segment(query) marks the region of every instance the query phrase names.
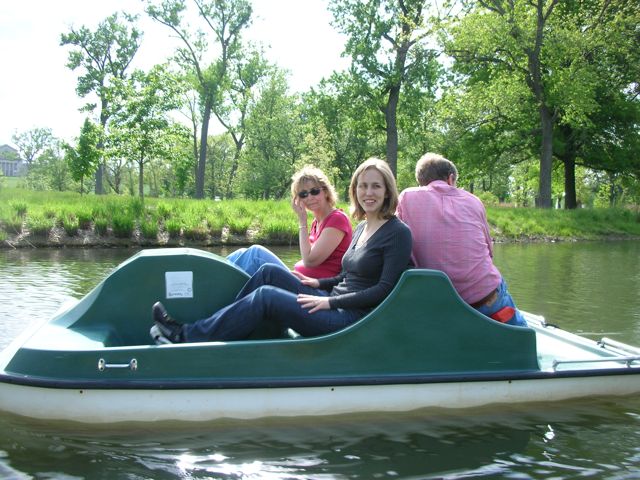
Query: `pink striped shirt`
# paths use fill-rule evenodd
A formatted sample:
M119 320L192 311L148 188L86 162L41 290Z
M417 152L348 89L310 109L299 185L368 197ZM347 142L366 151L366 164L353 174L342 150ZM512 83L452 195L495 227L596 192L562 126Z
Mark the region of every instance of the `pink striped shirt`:
M482 299L498 287L501 281L501 274L493 263L492 239L491 239L484 206L475 195L438 180L431 182L427 187L416 187L405 189L400 195L397 216L410 227L413 236L412 259L416 267L440 270L448 275L457 291L466 302L472 304Z

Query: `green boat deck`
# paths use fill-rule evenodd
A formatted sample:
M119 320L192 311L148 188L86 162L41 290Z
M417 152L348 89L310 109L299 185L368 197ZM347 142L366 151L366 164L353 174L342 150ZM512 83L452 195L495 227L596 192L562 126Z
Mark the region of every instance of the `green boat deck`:
M381 305L354 325L333 334L311 338L254 338L242 341L154 346L149 336L152 303L161 300L174 317L182 321L194 321L231 302L249 277L222 257L198 249L177 248L144 250L123 263L83 299L45 324L24 343L4 369L5 374L18 377L101 387L154 384L170 387L208 385L218 381L223 386L257 383L278 385L300 381L320 382L404 378L423 375L439 376L539 372L535 330L501 324L489 319L467 305L457 294L448 278L442 272L416 269L406 271L393 291ZM136 369L121 368L135 360ZM98 369L100 360L108 368Z

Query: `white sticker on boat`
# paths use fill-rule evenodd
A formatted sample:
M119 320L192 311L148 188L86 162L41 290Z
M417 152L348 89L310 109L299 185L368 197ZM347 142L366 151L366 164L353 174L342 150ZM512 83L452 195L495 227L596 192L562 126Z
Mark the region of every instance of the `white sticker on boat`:
M177 298L193 298L193 271L177 271L175 272L165 272L166 288L166 299Z

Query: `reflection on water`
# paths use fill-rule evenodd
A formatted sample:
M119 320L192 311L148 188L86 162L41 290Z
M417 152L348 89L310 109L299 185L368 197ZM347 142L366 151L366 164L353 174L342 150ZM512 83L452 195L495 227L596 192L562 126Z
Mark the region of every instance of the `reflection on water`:
M0 473L17 479L21 473L43 478L58 478L63 471L67 478L107 479L170 478L278 478L297 479L320 478L632 478L640 472L638 415L628 409L637 411L638 403L627 399L616 402L589 402L507 409L499 412L484 410L457 413L353 416L202 424L131 425L126 428L116 426L92 428L53 424L36 424L14 418L0 417Z
M621 398L448 412L419 412L400 414L264 420L257 422L230 422L94 427L33 421L0 414L0 478L147 479L198 478L271 478L275 479L394 478L606 478L623 479L640 478L640 398ZM545 315L547 320L594 337L605 335L640 346L640 242L539 245L497 245L496 262L508 281L513 294L521 308ZM5 346L31 322L48 318L67 297L84 295L113 268L136 251L130 250L60 250L0 251L0 346ZM297 258L296 249L278 249L278 253L291 266Z

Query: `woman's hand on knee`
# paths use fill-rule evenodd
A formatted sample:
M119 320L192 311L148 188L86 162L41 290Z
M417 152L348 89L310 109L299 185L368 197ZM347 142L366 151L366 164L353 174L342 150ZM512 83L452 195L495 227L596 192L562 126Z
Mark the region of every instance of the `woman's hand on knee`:
M303 284L313 288L319 288L319 280L317 279L306 276L303 274L294 270L292 270L292 274L300 280Z
M309 310L309 313L313 313L320 310L328 310L331 308L329 302L329 298L325 297L303 294L298 294L297 300L301 307Z

